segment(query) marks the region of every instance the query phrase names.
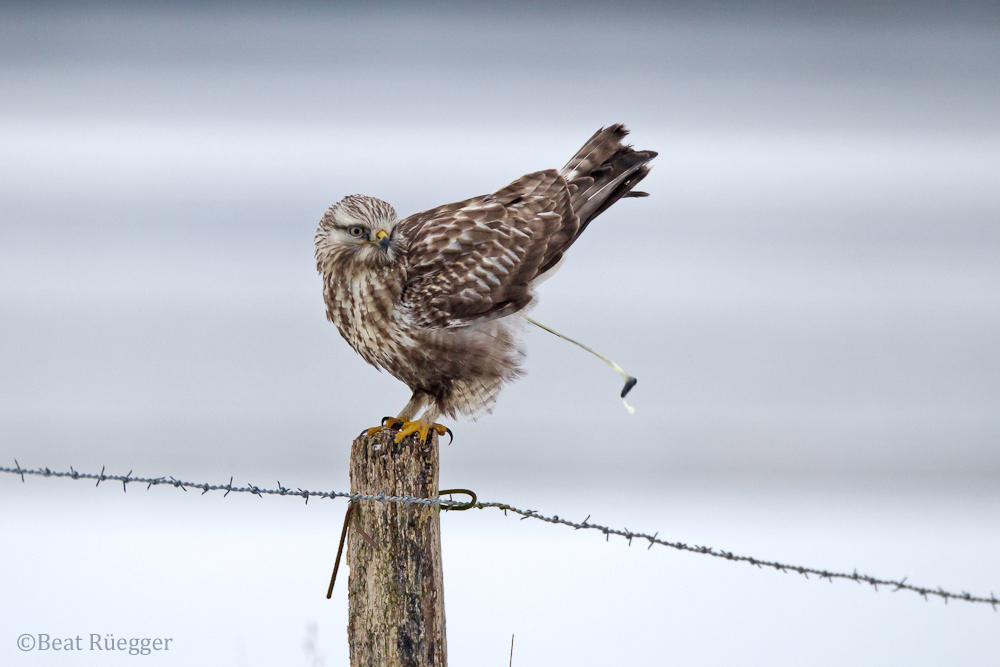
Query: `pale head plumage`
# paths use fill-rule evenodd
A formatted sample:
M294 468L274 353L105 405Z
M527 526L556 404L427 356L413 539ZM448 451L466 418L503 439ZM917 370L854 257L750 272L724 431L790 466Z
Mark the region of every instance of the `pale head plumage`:
M519 340L526 310L535 298L533 287L557 269L566 251L593 219L622 197L645 195L632 190L649 172L648 163L657 153L635 150L621 143L627 132L622 125L600 129L561 170L546 170L526 175L494 193L424 211L397 222L395 210L383 200L352 194L331 207L322 218L316 236L316 260L323 282L328 317L353 348L368 362L391 373L410 387L414 395L398 418L408 421L426 405L422 421L435 421L440 414L473 416L491 408L503 384L520 376L523 354Z
M339 265L345 268L349 266L355 269L384 267L397 261L404 244L397 231L398 220L394 208L385 201L364 195L357 194L348 196L329 208L320 223L315 239L317 266L320 273L329 272Z

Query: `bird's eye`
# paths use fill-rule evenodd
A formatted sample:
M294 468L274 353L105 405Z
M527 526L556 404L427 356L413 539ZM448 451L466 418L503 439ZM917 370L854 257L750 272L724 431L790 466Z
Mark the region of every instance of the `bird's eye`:
M364 228L360 226L353 226L349 228L349 233L352 237L359 238L364 235Z

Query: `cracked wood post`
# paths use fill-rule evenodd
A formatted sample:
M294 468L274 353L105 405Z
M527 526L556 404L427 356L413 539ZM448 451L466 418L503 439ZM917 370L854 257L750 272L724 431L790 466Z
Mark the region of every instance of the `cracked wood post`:
M447 661L440 528L440 510L436 507L362 500L355 510L347 546L349 622L350 667L445 667ZM396 445L393 432L383 431L372 436L363 434L354 440L351 453L350 480L351 493L397 495L431 498L438 495L439 460L438 437L434 434L429 444L421 446L413 435ZM370 545L361 530L369 536L377 547Z

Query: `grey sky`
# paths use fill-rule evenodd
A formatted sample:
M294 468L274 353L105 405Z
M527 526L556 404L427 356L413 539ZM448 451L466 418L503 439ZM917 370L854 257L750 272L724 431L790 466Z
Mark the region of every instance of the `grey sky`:
M659 150L646 200L623 202L601 218L572 252L561 274L543 287L536 317L602 350L639 377L630 418L615 397L619 383L605 367L543 333L529 334L529 376L507 390L495 415L454 426L459 442L445 452L445 465L468 476L540 475L745 477L970 474L994 479L1000 467L1000 225L1000 46L990 22L853 14L730 15L636 8L618 17L597 10L576 15L376 11L262 10L247 14L191 10L16 12L0 28L0 202L0 447L43 464L77 461L172 464L212 470L339 469L352 435L405 402L406 388L363 364L326 323L312 260L312 235L322 210L345 194L362 192L385 198L403 215L502 186L526 171L560 165L599 125L625 121L637 146Z

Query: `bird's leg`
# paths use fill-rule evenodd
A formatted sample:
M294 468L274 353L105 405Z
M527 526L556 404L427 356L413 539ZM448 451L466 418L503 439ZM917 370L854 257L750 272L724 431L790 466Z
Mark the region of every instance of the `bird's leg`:
M377 433L386 428L393 430L397 430L412 419L428 400L427 395L421 392L415 391L412 395L409 401L397 417L388 416L383 418L380 426L369 428L365 432L369 437Z
M416 421L406 421L401 427L395 438L395 442L399 443L407 437L415 433L419 436L421 442L426 443L430 436L431 432L435 432L440 436L447 434L451 435L450 429L440 424L436 423L436 419L440 417L440 412L434 404Z

